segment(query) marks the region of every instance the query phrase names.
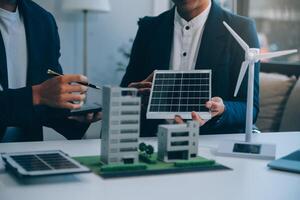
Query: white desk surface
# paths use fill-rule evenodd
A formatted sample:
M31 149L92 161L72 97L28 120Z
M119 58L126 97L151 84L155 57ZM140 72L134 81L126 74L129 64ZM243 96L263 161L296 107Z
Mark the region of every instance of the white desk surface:
M211 153L221 140L228 139L244 140L244 135L220 135L216 136L200 136L200 146L199 151L200 155L215 159L216 161L232 168L233 170L203 172L166 175L143 176L139 177L112 179L104 179L94 174L67 175L56 177L47 177L21 181L6 172L0 160L0 200L56 200L60 199L65 200L97 200L101 199L110 200L132 200L139 199L146 200L150 199L157 200L167 199L174 200L180 199L195 200L251 200L300 200L300 175L291 173L272 170L268 169L267 165L268 161L260 160L223 157L218 157ZM0 152L11 152L60 149L72 156L77 156L98 155L100 152L100 140L82 140L80 141L60 141L0 144ZM255 141L277 144L277 151L276 158L281 157L300 148L300 133L264 133L254 137ZM152 143L156 147L155 139L146 139L145 142Z

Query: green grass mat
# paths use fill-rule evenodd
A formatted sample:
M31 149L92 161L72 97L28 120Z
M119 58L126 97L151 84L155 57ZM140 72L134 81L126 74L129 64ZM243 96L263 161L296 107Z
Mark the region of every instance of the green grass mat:
M146 175L164 174L179 173L196 172L214 170L220 170L231 169L227 167L215 162L214 160L210 160L202 157L196 157L191 160L187 161L180 161L173 163L166 163L158 160L155 164L151 164L145 163L141 161L139 163L131 165L127 165L124 167L121 165L112 165L108 166L104 165L100 162L100 156L86 156L84 157L74 157L74 159L91 169L95 173L100 176L104 178L111 178L124 177ZM156 157L155 153L153 156Z
M109 172L113 172L130 171L145 170L147 169L147 165L143 164L139 164L141 163L137 164L130 164L122 165L124 164L120 165L122 164L116 165L103 165L100 170L102 173Z

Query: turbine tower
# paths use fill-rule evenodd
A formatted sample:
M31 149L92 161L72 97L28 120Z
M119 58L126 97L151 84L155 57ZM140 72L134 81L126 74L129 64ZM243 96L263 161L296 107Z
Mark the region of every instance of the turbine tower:
M248 83L247 100L246 123L246 128L245 130L246 134L246 138L245 143L233 143L220 145L219 148L218 153L222 154L231 155L261 158L271 158L275 157L275 152L276 148L275 145L265 144L253 144L251 139L252 135L253 117L253 107L254 85L254 81L255 63L256 63L263 59L268 59L296 53L297 51L296 49L292 50L281 51L268 53L260 53L260 50L257 48L250 48L246 42L225 22L223 22L224 25L231 34L239 44L245 52L245 61L242 63L240 73L237 82L234 94L235 98L236 97L240 88L240 87L248 68ZM230 150L231 146L233 148Z

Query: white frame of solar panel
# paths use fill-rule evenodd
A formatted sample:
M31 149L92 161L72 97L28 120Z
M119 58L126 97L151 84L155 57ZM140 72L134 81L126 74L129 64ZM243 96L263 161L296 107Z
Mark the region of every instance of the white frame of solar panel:
M210 70L193 70L189 71L171 70L154 70L153 82L150 94L148 107L147 108L147 119L174 119L175 115L179 115L184 119L191 119L191 114L192 110L188 110L187 112L173 112L175 111L163 112L156 111L154 112L150 112L151 103L152 101L152 97L155 85L156 77L157 74L169 74L184 73L182 74L204 73L209 74L209 90L208 88L209 95L208 99L211 99L211 87L212 83L211 78L212 71ZM211 114L208 110L208 112L197 112L201 117L202 119L207 120L211 119Z
M18 175L25 176L38 176L55 175L64 174L77 173L90 172L90 169L82 165L78 162L71 158L63 152L59 150L52 150L48 151L39 151L25 152L5 153L1 154L1 155L4 160L6 164L8 164L16 170L17 170ZM78 167L79 168L61 169L47 170L43 170L29 171L25 169L10 156L29 155L36 155L38 154L58 154L70 162Z

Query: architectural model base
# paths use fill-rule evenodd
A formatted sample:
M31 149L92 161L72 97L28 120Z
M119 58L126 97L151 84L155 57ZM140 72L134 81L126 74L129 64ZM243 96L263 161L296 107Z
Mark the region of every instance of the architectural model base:
M249 143L245 142L237 141L226 140L228 141L223 141L219 146L216 153L221 156L228 156L245 158L249 158L262 159L271 160L275 159L276 153L276 145L272 144Z
M201 157L197 157L190 160L183 160L171 163L167 163L162 161L157 160L157 155L153 153L151 160L157 161L153 163L147 162L147 163L140 160L138 163L132 164L110 165L101 164L99 156L75 157L74 159L91 169L95 173L100 176L104 178L112 178L127 177L149 175L157 175L178 173L197 172L203 171L220 170L230 170L230 168L217 163L213 160L211 160Z

